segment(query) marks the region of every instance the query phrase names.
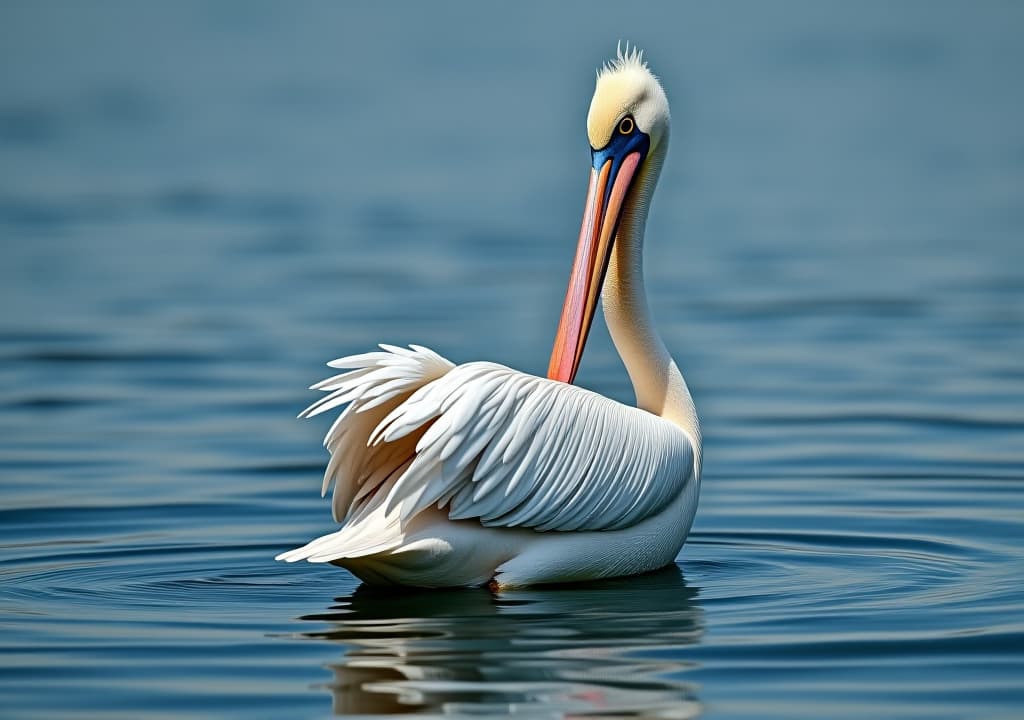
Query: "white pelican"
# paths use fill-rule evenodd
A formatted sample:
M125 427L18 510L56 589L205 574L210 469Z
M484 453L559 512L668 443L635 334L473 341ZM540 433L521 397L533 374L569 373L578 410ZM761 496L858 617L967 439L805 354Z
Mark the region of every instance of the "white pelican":
M334 483L333 514L341 529L277 557L287 561L329 562L348 569L365 582L429 587L489 585L500 588L604 578L652 571L673 562L689 533L697 506L701 473L701 435L696 411L686 383L651 322L642 278L642 244L648 208L668 148L670 112L665 93L636 50L626 50L600 69L587 121L592 170L575 261L546 378L534 377L488 361L455 365L427 348L381 345L381 350L342 358L327 365L347 371L312 387L329 393L302 413L307 418L348 404L329 430L324 442L331 455L324 477L322 495ZM609 331L634 385L638 407L629 407L573 385L600 292Z

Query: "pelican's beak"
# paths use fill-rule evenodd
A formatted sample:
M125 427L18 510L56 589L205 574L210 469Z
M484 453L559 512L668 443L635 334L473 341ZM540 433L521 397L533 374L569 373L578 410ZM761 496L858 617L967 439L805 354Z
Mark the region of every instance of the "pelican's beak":
M636 130L633 137L617 136L603 150L593 150L593 164L575 259L548 370L548 378L572 384L578 370L602 286L627 195L635 180L648 146L646 135Z

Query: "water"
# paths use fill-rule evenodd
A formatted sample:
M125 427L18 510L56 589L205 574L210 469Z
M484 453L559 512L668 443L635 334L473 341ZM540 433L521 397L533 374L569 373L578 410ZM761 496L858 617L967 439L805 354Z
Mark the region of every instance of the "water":
M7 4L0 8L0 702L4 718L243 716L279 718L381 713L764 717L1016 718L1024 701L1024 242L1024 13L1018 3L746 3L702 5L359 7L337 4ZM620 37L642 43L674 102L674 140L648 232L649 294L662 331L691 383L706 430L705 484L694 531L674 569L585 588L377 595L337 568L273 563L273 555L333 527L318 491L326 423L294 421L329 359L383 342L422 342L458 361L488 359L543 373L571 260L588 167L583 123L594 71ZM603 328L596 328L578 381L627 402L631 391Z

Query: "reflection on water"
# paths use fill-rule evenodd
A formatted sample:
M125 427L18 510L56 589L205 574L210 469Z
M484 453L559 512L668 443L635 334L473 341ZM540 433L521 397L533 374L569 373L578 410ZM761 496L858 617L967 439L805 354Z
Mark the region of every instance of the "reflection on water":
M681 718L695 716L700 710L695 684L686 677L693 665L679 649L699 641L703 631L703 614L693 589L687 586L677 566L656 573L571 588L541 588L493 595L485 589L391 593L362 586L324 614L306 616L305 620L330 623L328 628L304 633L309 637L344 644L342 657L329 664L335 679L329 686L335 714L466 714L493 713L551 717L632 716ZM658 657L645 656L645 648L660 648Z

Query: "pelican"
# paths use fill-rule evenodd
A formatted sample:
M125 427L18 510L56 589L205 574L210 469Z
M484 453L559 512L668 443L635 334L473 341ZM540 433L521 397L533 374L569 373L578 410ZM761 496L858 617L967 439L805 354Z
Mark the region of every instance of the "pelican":
M323 441L331 456L324 475L322 496L333 483L332 511L340 529L278 556L278 560L333 563L371 584L435 587L487 585L499 589L623 576L655 570L674 562L690 530L697 506L701 474L701 434L696 410L686 383L651 321L642 276L642 244L649 205L669 144L670 113L666 94L636 48L627 48L600 68L586 124L592 165L578 245L546 379L485 361L456 365L425 347L381 345L380 350L337 359L327 366L345 371L311 387L328 393L299 416L310 417L345 406ZM608 328L634 387L638 406L629 407L573 384L600 294Z

